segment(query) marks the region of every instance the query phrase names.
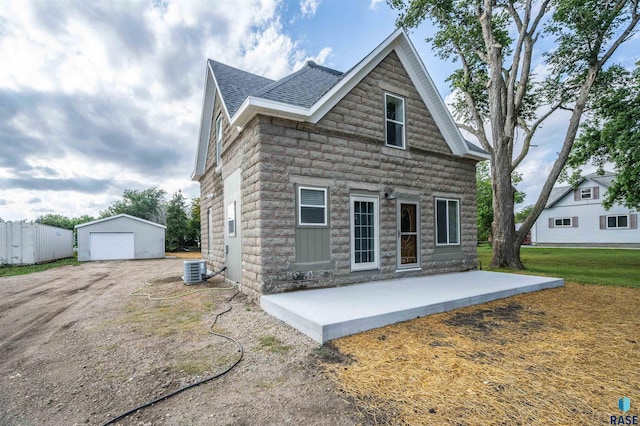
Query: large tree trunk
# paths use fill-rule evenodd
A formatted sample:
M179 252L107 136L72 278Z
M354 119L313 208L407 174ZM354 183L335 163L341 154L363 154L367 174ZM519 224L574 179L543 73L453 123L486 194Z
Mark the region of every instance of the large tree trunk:
M491 161L492 184L493 188L493 207L494 219L492 224L493 240L493 255L491 267L496 268L503 267L517 269L524 269L520 256L520 244L516 242L516 237L514 213L514 189L511 178L510 153L505 143L502 147L495 149Z

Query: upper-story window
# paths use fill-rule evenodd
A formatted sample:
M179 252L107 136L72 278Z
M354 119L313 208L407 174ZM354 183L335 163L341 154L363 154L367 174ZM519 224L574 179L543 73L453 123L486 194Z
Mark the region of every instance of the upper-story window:
M554 222L555 227L572 227L572 222L571 218L556 218L555 217Z
M403 99L389 94L385 94L385 111L386 133L386 145L404 149L405 147L405 104Z
M593 197L593 188L584 188L580 190L580 199L583 200L588 199L592 199Z
M221 165L222 138L222 114L219 114L216 120L215 125L215 130L216 152L216 165L219 166Z

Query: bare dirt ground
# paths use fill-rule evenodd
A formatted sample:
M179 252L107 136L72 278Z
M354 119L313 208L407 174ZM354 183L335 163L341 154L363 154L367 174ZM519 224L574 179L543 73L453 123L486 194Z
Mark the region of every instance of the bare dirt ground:
M212 279L210 284L186 286L180 280L183 265L181 258L139 261L95 262L58 268L24 276L0 278L0 425L86 425L103 424L123 412L223 370L237 359L239 352L233 343L208 332L216 313L224 311L234 290L209 290L224 285L221 280ZM116 424L123 425L268 425L294 424L315 425L349 425L366 423L353 406L344 401L318 365L318 360L329 361L332 355L308 338L266 314L239 294L229 302L233 309L219 318L212 330L236 338L244 348L243 360L228 374L130 415ZM150 300L145 293L155 298L179 296L190 290L205 290L182 297L164 300Z

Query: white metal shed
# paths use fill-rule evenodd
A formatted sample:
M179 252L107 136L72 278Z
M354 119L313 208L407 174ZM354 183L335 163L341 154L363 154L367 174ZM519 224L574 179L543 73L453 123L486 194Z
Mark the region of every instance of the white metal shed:
M0 265L27 265L47 262L73 256L73 231L38 223L16 222L0 222Z
M82 224L76 226L78 245L78 261L161 258L165 256L165 236L166 226L125 214L120 214L111 217L105 218Z

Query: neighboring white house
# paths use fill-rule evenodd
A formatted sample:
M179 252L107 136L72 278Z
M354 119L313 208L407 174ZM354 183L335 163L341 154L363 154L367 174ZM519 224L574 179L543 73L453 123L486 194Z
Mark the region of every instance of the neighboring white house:
M606 211L603 205L603 199L616 174L608 172L603 175L591 174L584 177L577 188L568 187L558 187L553 189L548 202L532 229L532 244L537 245L561 246L622 247L640 247L640 231L637 225L637 212L616 204Z
M78 261L129 259L163 258L165 250L165 226L125 214L113 216L82 224L76 226L77 231Z

